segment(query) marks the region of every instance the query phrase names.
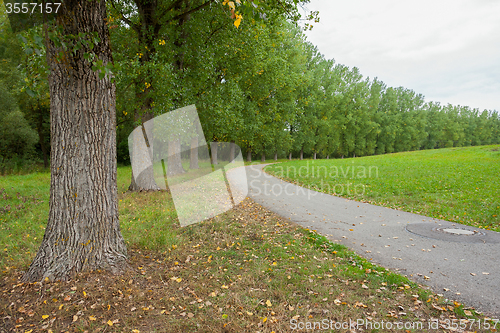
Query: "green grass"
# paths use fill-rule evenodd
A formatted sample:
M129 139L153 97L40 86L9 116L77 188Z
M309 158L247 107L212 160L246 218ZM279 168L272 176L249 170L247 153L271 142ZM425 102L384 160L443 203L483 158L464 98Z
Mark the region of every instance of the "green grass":
M500 232L500 145L475 147L429 150L354 158L327 160L308 160L287 162L265 167L265 171L283 179L319 191L373 204L402 210Z

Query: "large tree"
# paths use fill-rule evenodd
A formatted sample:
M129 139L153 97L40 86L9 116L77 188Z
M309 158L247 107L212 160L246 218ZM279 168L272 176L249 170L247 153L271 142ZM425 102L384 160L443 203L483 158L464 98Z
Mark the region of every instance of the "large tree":
M108 29L106 23L106 6L104 0L92 0L84 1L68 0L63 3L55 23L58 32L47 42L47 60L50 69L49 84L51 99L50 109L51 117L51 171L50 204L48 223L42 243L37 254L28 270L23 277L23 281L39 281L43 279L68 279L73 273L85 270L106 269L118 274L126 268L126 248L119 226L117 198L115 87L111 75L100 75L95 66L105 66L112 62Z

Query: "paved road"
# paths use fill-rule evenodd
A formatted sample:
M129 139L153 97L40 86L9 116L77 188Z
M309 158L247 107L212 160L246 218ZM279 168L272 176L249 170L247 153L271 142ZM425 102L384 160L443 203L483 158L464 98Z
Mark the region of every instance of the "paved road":
M416 282L430 286L436 293L443 294L446 298L459 301L495 318L500 318L500 234L432 218L368 204L316 192L282 181L263 172L262 165L246 166L249 186L249 196L255 201L272 211L302 226L316 230L331 240L345 245L360 255L388 268L407 276ZM451 229L457 233L474 233L470 235L458 235L441 230Z

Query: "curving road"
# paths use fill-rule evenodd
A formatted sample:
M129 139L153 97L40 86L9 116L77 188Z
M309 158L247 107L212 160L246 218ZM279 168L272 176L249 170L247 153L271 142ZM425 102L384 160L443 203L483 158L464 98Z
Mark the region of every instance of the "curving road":
M495 318L500 318L500 233L480 229L414 214L354 201L309 190L278 179L262 171L264 164L246 167L249 190L248 196L266 208L300 225L314 230L326 236L331 240L345 245L360 255L380 265L398 272L419 283L430 286L436 293L443 294L446 298L459 301Z

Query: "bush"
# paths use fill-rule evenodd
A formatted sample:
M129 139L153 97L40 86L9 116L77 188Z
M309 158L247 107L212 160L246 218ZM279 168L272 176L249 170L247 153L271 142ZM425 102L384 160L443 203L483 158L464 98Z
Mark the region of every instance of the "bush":
M11 157L18 156L24 158L29 158L35 151L34 147L38 140L38 135L29 125L22 112L20 111L14 111L9 113L2 119L0 119L0 156L2 156L6 159L10 159Z

